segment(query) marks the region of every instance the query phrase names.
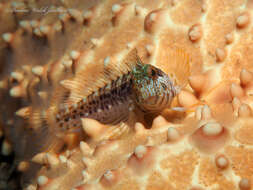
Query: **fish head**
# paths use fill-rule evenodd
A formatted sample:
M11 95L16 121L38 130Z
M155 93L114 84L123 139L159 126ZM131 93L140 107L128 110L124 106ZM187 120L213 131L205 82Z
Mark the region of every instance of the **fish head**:
M173 99L178 93L178 87L174 85L174 84L170 77L164 72L160 69L152 65L148 64L139 64L133 69L132 74L133 87L133 91L137 105L145 112L159 112L168 107L169 107Z

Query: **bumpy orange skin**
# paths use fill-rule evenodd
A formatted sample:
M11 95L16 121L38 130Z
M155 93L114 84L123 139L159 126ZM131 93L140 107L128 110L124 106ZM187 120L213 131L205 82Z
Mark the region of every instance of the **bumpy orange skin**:
M6 139L1 147L1 154L9 155L13 150L21 162L17 168L31 181L23 188L30 189L108 189L145 189L149 190L162 189L206 189L210 190L229 189L252 190L253 177L252 104L253 53L252 42L252 1L234 0L219 1L215 0L205 2L196 0L171 1L159 0L155 1L133 0L122 1L118 0L98 1L66 1L26 1L22 4L11 1L0 2L0 71L1 75L0 82L0 136L4 135ZM30 140L27 136L27 127L36 128L37 120L29 115L47 104L52 94L67 92L57 87L62 79L74 77L90 64L106 64L111 61L120 61L127 51L135 47L138 49L138 53L144 62L154 65L167 73L173 72L176 57L172 57L175 48L180 48L189 53L191 60L191 76L188 83L171 105L182 106L187 110L182 114L167 109L158 116L149 128L141 123L135 123L135 114L128 126L106 126L92 120L82 121L82 130L90 136L89 140L80 143L80 138L64 137L70 146L59 154L44 152L28 159L23 150L26 143ZM32 11L31 14L9 11L17 9L40 8L52 5L51 10L61 6L61 11L42 13ZM42 167L35 171L32 162L40 163ZM48 110L42 114L49 116L53 110ZM82 73L87 76L95 73L95 69L89 73ZM143 123L148 123L149 118L144 118ZM127 128L129 133L119 133ZM29 127L22 117L29 120ZM181 74L174 73L179 79Z

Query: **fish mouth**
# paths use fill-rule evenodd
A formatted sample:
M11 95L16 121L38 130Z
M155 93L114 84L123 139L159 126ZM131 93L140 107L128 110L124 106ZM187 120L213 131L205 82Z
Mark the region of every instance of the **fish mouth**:
M154 113L162 111L164 109L169 106L169 100L166 94L160 94L162 95L158 95L152 96L143 100L141 104L139 104L139 108L140 106L141 108L144 112L150 113Z

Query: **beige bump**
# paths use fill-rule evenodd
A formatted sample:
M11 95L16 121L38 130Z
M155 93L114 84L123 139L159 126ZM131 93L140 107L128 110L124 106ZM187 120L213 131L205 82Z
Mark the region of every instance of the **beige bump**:
M86 179L88 178L88 174L86 170L84 170L83 169L82 174L85 180Z
M219 123L208 123L204 125L203 129L202 129L204 134L208 136L216 136L220 134L222 132L223 128Z
M78 59L79 55L80 57L80 52L74 50L70 52L70 55L71 59L75 60Z
M46 176L39 176L37 180L39 186L42 186L47 184L49 180Z
M246 85L250 83L251 82L252 82L253 77L252 73L246 70L247 69L242 69L240 73L240 80L241 84L245 86Z
M206 79L204 75L193 75L195 76L190 76L189 79L190 86L197 92L201 92L202 91L205 84Z
M62 154L61 156L60 154L59 159L62 163L66 163L68 159L64 156Z
M10 96L15 97L21 97L22 95L22 88L20 86L16 86L12 88L11 88L9 92Z
M85 11L83 14L83 18L87 20L88 19L90 19L92 15L92 11L88 10L90 11Z
M24 118L28 117L30 113L31 109L31 107L24 107L15 112L16 115Z
M239 183L239 186L240 190L250 190L251 188L251 183L249 179L243 178L242 178Z
M11 72L11 78L12 76L15 80L20 81L22 81L24 79L24 75L22 73L18 72Z
M202 112L203 106L198 106L195 111L195 117L197 120L201 120L202 118Z
M249 23L250 21L250 17L248 13L244 13L242 14L237 18L236 23L236 24L238 28L242 28L246 27Z
M64 22L68 20L69 16L69 14L68 13L64 13L62 14L61 14L57 17L63 22Z
M62 65L67 68L73 67L72 66L73 64L73 60L69 60L71 59L62 61Z
M135 7L135 11L136 15L139 15L140 14L142 10L141 6L137 5Z
M241 117L247 117L251 116L252 112L250 107L246 104L243 103L239 108L238 112L238 116Z
M24 190L37 190L37 187L34 185L28 185L26 189Z
M171 0L171 6L175 6L177 4L177 0Z
M231 33L230 33L226 35L225 38L227 44L231 44L232 43L234 39L234 35Z
M90 159L89 159L86 157L82 157L82 161L87 167L90 163Z
M68 11L71 17L77 20L78 21L82 21L83 20L83 16L82 16L81 12L75 9L69 9Z
M118 4L114 4L112 7L112 12L114 13L118 13L122 8L122 6Z
M145 48L149 56L153 54L154 48L154 46L149 44L145 46Z
M47 153L41 152L43 153L39 153L34 156L31 160L33 162L40 164L45 164L46 158L45 160L46 154Z
M187 91L183 91L183 90L179 93L178 98L179 104L184 107L190 107L197 104L198 103L198 99L191 93Z
M104 176L106 180L111 181L113 180L115 176L114 175L109 169L104 175Z
M235 111L238 110L241 104L240 100L238 99L240 98L234 97L232 101L233 110Z
M50 29L50 27L48 26L40 26L40 30L42 34L47 35L49 33Z
M91 38L90 40L91 42L94 46L98 46L100 42L99 39L95 38Z
M223 155L220 155L216 157L215 162L217 167L221 169L223 169L227 168L229 163L227 158Z
M19 22L19 25L24 29L29 29L30 25L29 21L23 20Z
M32 28L35 28L39 26L39 21L35 20L31 20L33 21L30 21L30 24Z
M85 155L91 155L92 154L92 150L88 145L88 144L83 141L81 141L80 144L80 149L84 156Z
M85 118L80 120L82 121L82 127L85 132L90 136L93 138L96 138L102 135L107 128L108 130L108 127L104 125L93 119Z
M155 118L154 119L152 124L152 128L158 128L168 124L167 120L162 116L160 115Z
M136 122L134 128L136 132L136 134L143 135L145 132L145 128L143 124L139 122Z
M46 153L46 157L49 165L52 166L58 165L59 164L59 160L57 156L55 154L51 153Z
M207 7L206 3L203 3L201 9L201 10L204 14L205 11L206 13Z
M169 128L168 129L168 134L167 132L168 136L168 141L177 141L175 140L179 139L180 135L177 129L176 129L172 127L171 127Z
M242 88L238 84L232 83L231 86L230 90L232 98L233 97L238 97L239 98L244 96L244 92Z
M142 157L146 154L147 150L146 146L140 145L136 147L134 152L137 158L142 159L140 158L144 158Z
M151 13L149 18L151 22L152 21L155 21L157 16L158 15L154 12L152 13Z
M18 171L23 172L27 171L29 168L29 162L23 161L21 161L18 165L18 169L17 167Z
M9 33L6 33L2 34L2 37L5 42L10 43L13 38L13 34Z
M57 31L61 31L63 27L61 22L59 21L57 21L53 26L54 30Z
M44 70L43 66L34 66L32 69L32 73L35 75L40 76L42 76Z
M35 28L33 31L34 34L40 37L44 36L43 35L39 28Z
M38 95L42 100L47 100L48 95L47 92L41 91L40 92L39 90Z
M199 24L195 24L197 25L194 25L190 28L188 33L189 37L189 38L192 42L196 42L197 41L201 38L202 34L201 27Z
M216 60L217 62L221 62L225 60L226 56L226 52L225 49L217 48L215 54L216 52Z

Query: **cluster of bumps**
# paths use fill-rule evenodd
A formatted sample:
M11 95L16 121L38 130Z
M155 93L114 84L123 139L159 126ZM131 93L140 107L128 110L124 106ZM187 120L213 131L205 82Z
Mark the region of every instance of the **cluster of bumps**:
M249 190L253 188L253 117L252 113L253 77L253 28L252 24L253 14L253 1L249 0L138 0L76 1L66 0L52 1L23 0L19 1L0 1L0 81L0 136L1 140L0 173L0 189L19 189L10 176L6 179L11 169L10 159L14 159L13 164L21 174L27 172L32 162L42 165L34 174L30 174L30 183L21 188L28 190L70 189L75 190L103 189L188 190ZM81 70L88 64L103 64L135 47L145 63L153 64L167 72L171 70L169 63L173 61L173 57L167 55L176 47L183 49L189 53L191 60L191 73L188 86L177 96L175 105L181 106L187 109L185 114L171 114L169 110L154 119L151 128L146 128L142 123L136 123L132 126L133 132L121 138L99 142L95 145L82 141L75 147L60 154L42 152L36 155L30 160L25 160L25 155L21 154L24 129L30 105L35 103L33 99L34 93L42 99L35 100L45 102L50 91L49 87L42 91L32 87L41 82L45 87L53 84L57 85L67 71L75 73ZM83 130L96 141L105 133L108 127L92 119L87 119L83 121Z

